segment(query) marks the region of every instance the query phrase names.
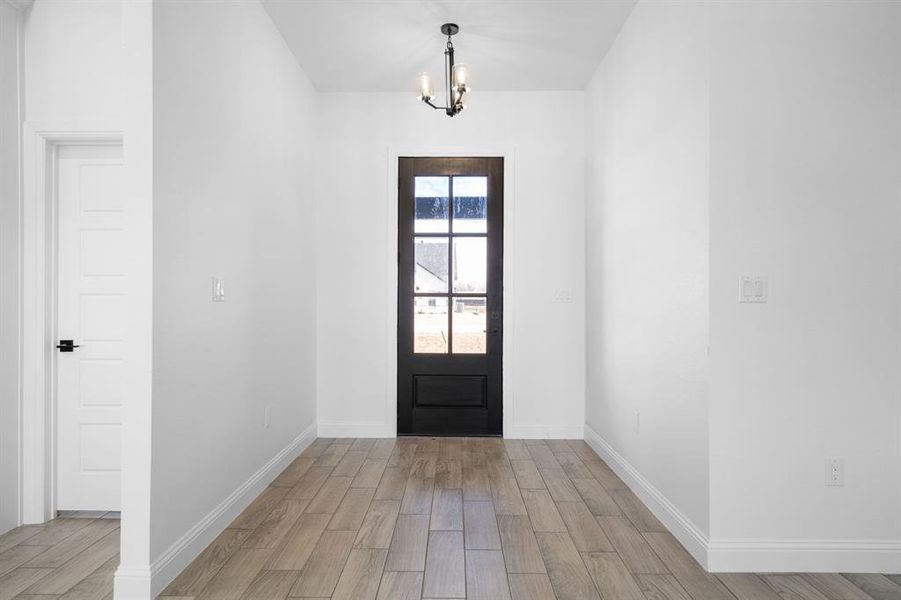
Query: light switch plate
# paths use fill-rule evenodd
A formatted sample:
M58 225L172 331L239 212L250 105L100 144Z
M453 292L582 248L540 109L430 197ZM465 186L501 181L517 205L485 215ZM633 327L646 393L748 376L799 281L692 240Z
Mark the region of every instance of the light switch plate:
M212 302L225 302L225 280L220 277L212 276Z
M829 487L840 487L845 485L845 469L844 460L840 458L828 458L825 462L825 485Z
M768 279L766 275L741 275L739 283L739 303L766 303L768 300Z
M572 303L573 299L571 290L565 289L560 289L555 292L553 299L553 303Z

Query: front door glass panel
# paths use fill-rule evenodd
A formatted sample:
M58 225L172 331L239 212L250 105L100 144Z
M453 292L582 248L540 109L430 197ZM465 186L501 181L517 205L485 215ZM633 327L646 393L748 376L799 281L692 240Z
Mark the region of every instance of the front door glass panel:
M487 270L487 241L485 236L478 237L456 237L453 241L453 293L485 294L487 290L486 284Z
M414 353L431 353L474 354L486 352L486 326L488 247L487 176L416 176L414 186L414 274ZM441 312L426 310L434 307L435 294L445 294ZM447 322L439 329L446 337L441 341L438 325L442 314ZM448 197L453 197L453 211L449 207ZM447 307L455 307L453 319ZM421 302L426 297L429 303ZM459 327L459 336L454 330Z
M414 229L415 233L447 233L449 229L449 177L415 177L415 201L414 206L415 212Z
M448 306L447 297L439 297L419 296L414 299L414 352L428 354L444 354L448 352L449 341L448 322Z
M486 350L486 300L482 297L456 297L453 301L452 324L454 354L484 354Z
M453 205L454 229L455 233L487 233L487 177L453 177L454 195Z
M449 267L449 239L445 237L416 237L414 241L415 257L415 271L414 275L415 293L448 293Z

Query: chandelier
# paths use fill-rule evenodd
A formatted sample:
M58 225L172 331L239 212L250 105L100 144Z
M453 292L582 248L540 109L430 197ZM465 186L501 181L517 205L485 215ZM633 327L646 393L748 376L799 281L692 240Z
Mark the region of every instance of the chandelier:
M451 38L459 32L459 26L453 23L446 23L441 26L441 31L447 38L445 59L446 106L438 106L433 103L434 95L431 75L425 71L417 77L416 87L419 100L437 110L444 110L447 116L452 117L460 113L466 106L463 102L464 95L471 90L468 83L469 76L468 67L464 63L454 64L454 48Z

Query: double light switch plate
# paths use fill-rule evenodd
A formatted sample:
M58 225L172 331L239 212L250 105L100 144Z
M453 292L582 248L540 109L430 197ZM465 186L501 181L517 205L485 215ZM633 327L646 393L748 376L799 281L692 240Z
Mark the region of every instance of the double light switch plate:
M741 275L739 283L739 303L766 303L768 298L768 280L766 275Z

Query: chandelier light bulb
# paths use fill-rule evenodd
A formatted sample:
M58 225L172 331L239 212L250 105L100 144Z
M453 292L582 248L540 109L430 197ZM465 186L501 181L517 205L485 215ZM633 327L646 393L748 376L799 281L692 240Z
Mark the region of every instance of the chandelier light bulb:
M430 74L426 72L422 72L416 79L416 89L418 99L424 101L431 100L434 96L432 85L432 80Z
M454 64L453 71L453 86L455 90L462 92L468 92L470 89L470 74L468 66L464 63Z

